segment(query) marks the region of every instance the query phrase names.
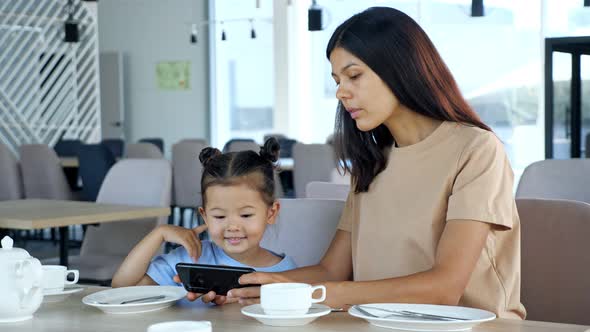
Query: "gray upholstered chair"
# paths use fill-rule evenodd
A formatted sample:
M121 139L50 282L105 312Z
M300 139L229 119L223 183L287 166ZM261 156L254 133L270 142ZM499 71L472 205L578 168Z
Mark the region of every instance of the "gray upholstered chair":
M568 159L564 160L544 160L533 163L524 170L519 182L515 197L520 198L566 199L590 203L590 159Z
M69 186L60 161L55 151L48 146L43 144L26 144L20 146L20 155L25 197L28 198L47 199L60 200L73 200L75 198Z
M330 182L313 181L306 184L306 198L317 199L333 199L345 201L347 197L351 187L347 184L334 183Z
M590 262L590 243L588 239L590 232L590 204L576 201L533 199L517 199L516 202L521 221L522 234L521 238L522 276L521 300L527 310L527 319L589 325L590 319L587 308L590 308Z
M237 141L232 141L227 144L226 148L226 152L234 152L245 151L250 150L259 153L260 149L260 145L253 141L249 141L235 140Z
M163 159L164 157L162 151L155 145L151 143L141 142L143 143L137 143L127 144L125 148L125 158L140 159Z
M295 195L298 198L306 197L305 189L308 182L319 181L330 182L332 172L336 167L336 163L333 148L327 144L306 144L296 143L293 148L293 158L294 162L293 171L293 176Z
M172 150L173 184L172 206L180 208L181 224L186 224L183 219L186 209L190 209L194 214L198 206L202 205L201 186L200 182L202 173L202 165L199 159L199 154L207 145L203 142L184 140L173 145Z
M9 200L15 200L23 198L23 186L20 166L18 161L13 152L4 144L0 143L0 201Z
M166 217L105 223L87 229L80 251L80 255L69 257L69 267L80 271L80 279L98 281L104 284L109 284L112 277L121 263L134 246L144 237L159 224L164 224L168 221ZM171 187L172 175L170 163L163 159L129 159L119 161L110 169L105 178L97 198L97 203L105 203L144 206L154 206L169 207L171 198ZM45 264L53 261L44 261Z
M278 253L284 253L294 258L295 262L299 267L317 264L326 252L336 232L344 202L339 200L299 199L280 199L281 207L278 218L277 224L267 227L260 246Z

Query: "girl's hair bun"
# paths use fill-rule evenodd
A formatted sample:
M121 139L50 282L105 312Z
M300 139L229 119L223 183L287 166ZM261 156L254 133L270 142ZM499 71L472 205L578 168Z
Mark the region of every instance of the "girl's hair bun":
M215 148L211 147L206 147L201 151L199 155L199 159L202 165L205 166L213 159L218 156L222 154L221 151Z
M276 138L272 137L268 139L267 139L264 144L261 148L259 153L261 157L273 163L277 161L279 159L280 147L280 146Z

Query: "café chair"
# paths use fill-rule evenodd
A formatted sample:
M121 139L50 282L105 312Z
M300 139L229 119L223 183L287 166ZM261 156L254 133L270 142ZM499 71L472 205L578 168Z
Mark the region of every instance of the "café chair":
M164 157L162 151L155 145L151 143L134 143L130 144L127 144L125 154L125 158L142 159L163 159Z
M293 146L293 178L295 194L296 198L302 198L306 197L306 184L313 181L320 181L329 182L331 178L331 174L336 165L333 148L327 144L306 144L298 143Z
M343 184L328 182L316 181L312 181L307 184L306 189L306 198L317 199L333 199L345 201L347 197L351 187L347 184Z
M201 183L202 165L199 159L199 154L207 146L204 142L188 141L182 141L172 146L173 191L172 200L172 206L179 208L181 217L180 224L188 227L192 227L192 217L188 223L184 223L184 216L187 208L191 211L191 217L196 213L196 209L202 204L201 189Z
M298 267L313 265L319 263L329 246L336 232L344 202L339 200L313 199L280 199L281 208L276 224L268 226L261 242L262 247L278 253L285 253L294 259Z
M136 244L159 224L164 224L168 221L166 217L103 223L93 227L88 227L78 256L69 256L69 269L79 269L81 281L109 285L114 274L124 259ZM104 203L128 205L170 207L172 173L170 163L163 159L127 159L118 162L110 169L105 178L97 198L97 203ZM48 265L48 260L43 262Z
M526 167L520 179L515 196L517 198L564 199L590 203L590 159L568 159L562 160L550 159L540 161L533 163Z
M515 199L521 222L521 286L521 300L527 311L527 319L565 323L590 325L590 317L587 310L590 306L590 261L588 236L590 232L590 204L582 202L563 200L529 199Z
M4 144L0 143L0 201L11 200L15 200L23 198L23 186L20 165L14 153Z

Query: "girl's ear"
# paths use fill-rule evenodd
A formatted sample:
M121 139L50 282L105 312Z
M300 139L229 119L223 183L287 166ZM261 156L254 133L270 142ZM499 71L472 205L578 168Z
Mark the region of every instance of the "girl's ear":
M278 200L277 200L273 202L273 204L268 208L267 223L270 224L274 224L279 213L280 209L280 204Z
M202 217L206 225L207 224L208 226L208 222L205 210L204 211L203 207L199 207L198 210L199 213Z

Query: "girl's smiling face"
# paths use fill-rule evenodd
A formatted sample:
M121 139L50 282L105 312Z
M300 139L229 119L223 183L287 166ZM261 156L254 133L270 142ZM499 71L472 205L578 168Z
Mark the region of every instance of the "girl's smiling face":
M247 260L258 252L260 248L259 244L262 238L267 225L275 223L279 208L279 203L275 202L269 207L262 197L261 193L244 183L226 186L220 185L213 185L207 188L205 194L207 198L205 207L199 209L208 227L209 236L214 243L221 248L231 257L239 261Z

